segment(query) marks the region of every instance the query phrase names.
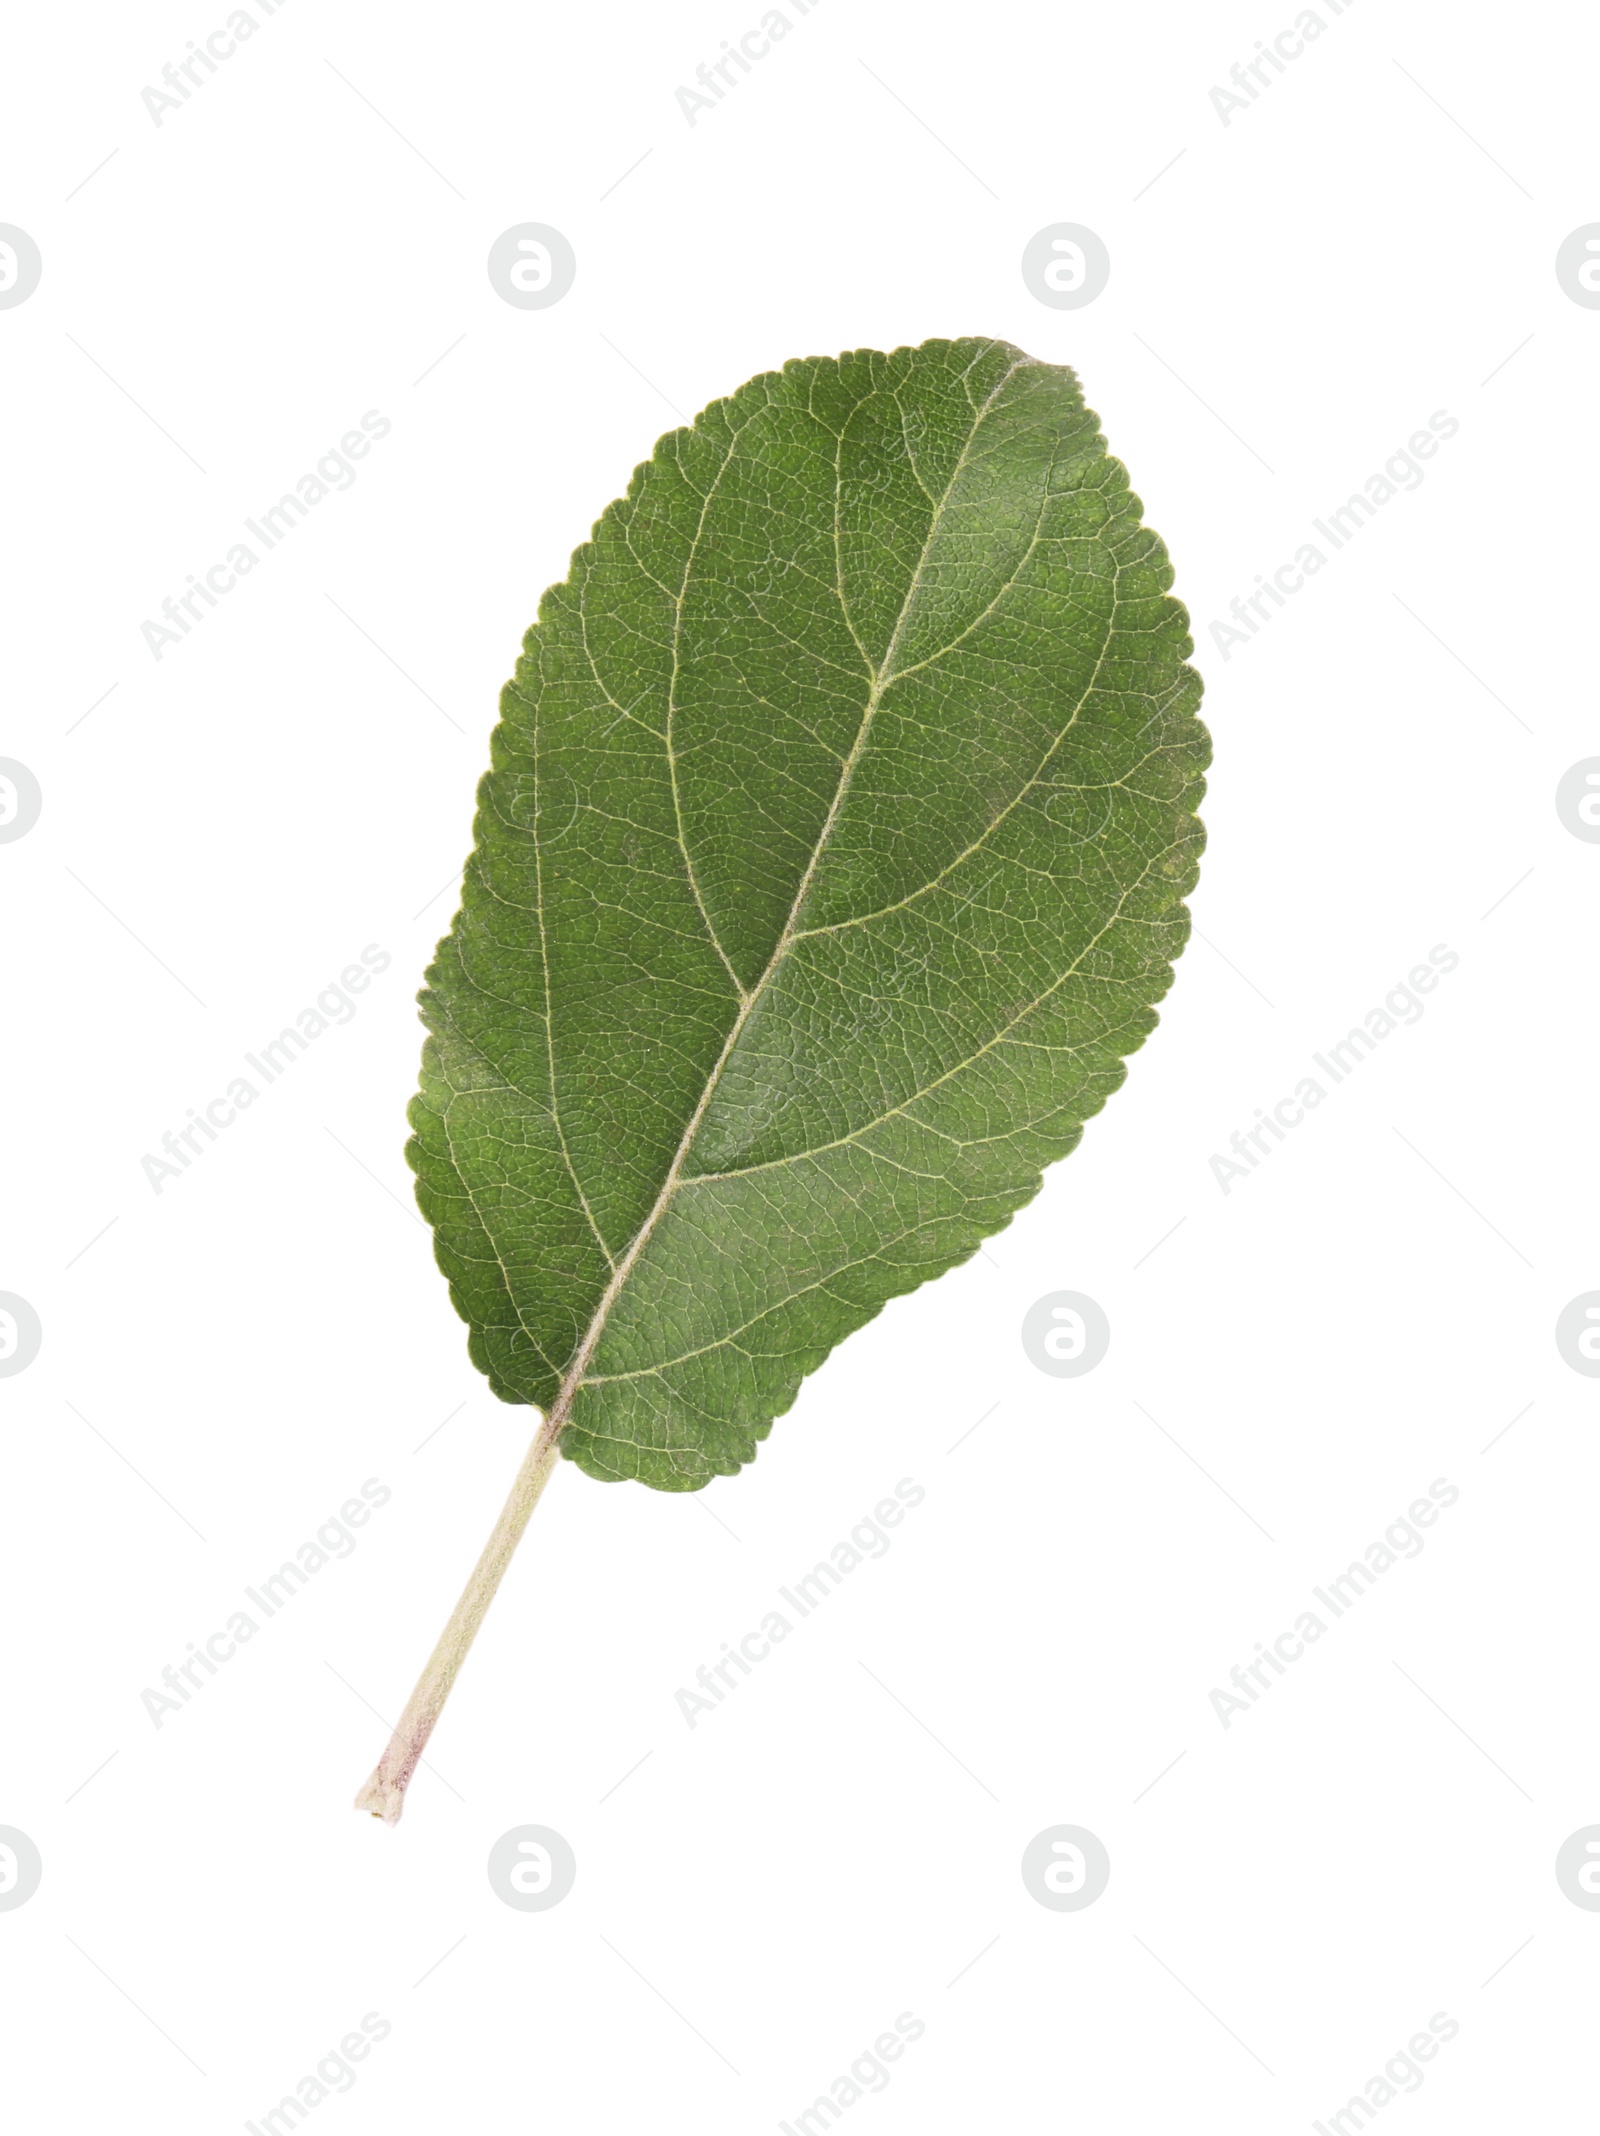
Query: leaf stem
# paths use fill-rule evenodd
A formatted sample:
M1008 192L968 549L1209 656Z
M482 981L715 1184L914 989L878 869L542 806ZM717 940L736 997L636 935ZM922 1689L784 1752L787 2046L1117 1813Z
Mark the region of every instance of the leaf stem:
M533 1439L496 1525L419 1680L380 1761L356 1797L354 1806L393 1826L400 1819L406 1791L459 1672L558 1457L560 1437L571 1403L565 1388Z

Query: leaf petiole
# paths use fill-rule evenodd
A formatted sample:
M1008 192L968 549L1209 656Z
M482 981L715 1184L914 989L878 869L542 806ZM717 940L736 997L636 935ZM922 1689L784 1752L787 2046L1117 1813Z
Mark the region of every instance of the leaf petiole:
M570 1407L570 1392L565 1389L535 1435L491 1535L376 1767L357 1795L354 1806L391 1825L400 1821L407 1789L450 1692L559 1455L559 1441Z

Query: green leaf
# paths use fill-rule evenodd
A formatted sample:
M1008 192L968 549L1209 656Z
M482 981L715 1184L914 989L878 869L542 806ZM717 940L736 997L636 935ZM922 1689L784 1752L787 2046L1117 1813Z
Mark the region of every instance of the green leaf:
M1070 372L986 339L789 362L664 438L543 601L501 705L459 912L421 996L429 1035L408 1155L474 1359L499 1395L564 1419L560 1449L592 1475L683 1491L739 1469L832 1347L898 1296L967 1258L1039 1189L1041 1168L1068 1154L1150 1030L1182 942L1203 834L1194 815L1208 753L1184 609L1169 595L1170 565Z

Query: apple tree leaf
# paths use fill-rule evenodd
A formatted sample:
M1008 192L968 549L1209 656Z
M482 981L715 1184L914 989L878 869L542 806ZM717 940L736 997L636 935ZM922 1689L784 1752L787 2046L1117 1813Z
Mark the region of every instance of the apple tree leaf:
M790 361L665 436L544 598L500 707L460 907L420 997L428 1036L408 1155L474 1360L501 1399L535 1405L560 1427L560 1450L593 1476L686 1491L739 1469L833 1347L893 1299L968 1258L1030 1198L1120 1082L1170 982L1204 835L1194 814L1209 753L1187 625L1167 557L1071 372L989 339Z

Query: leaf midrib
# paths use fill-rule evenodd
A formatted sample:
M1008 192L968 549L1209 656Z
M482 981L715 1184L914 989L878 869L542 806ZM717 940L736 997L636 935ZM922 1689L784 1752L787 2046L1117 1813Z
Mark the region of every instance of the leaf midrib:
M970 429L944 491L936 505L880 668L872 682L854 743L843 764L832 801L772 953L753 989L741 997L739 1009L651 1208L620 1259L573 1356L548 1413L547 1422L558 1429L565 1424L607 1320L680 1184L684 1165L739 1038L786 957L796 935L795 924L848 792L882 698L895 679L894 657L945 512L983 422L1002 390L1020 369L1036 365L1039 360L1019 355L1000 377L974 412Z

